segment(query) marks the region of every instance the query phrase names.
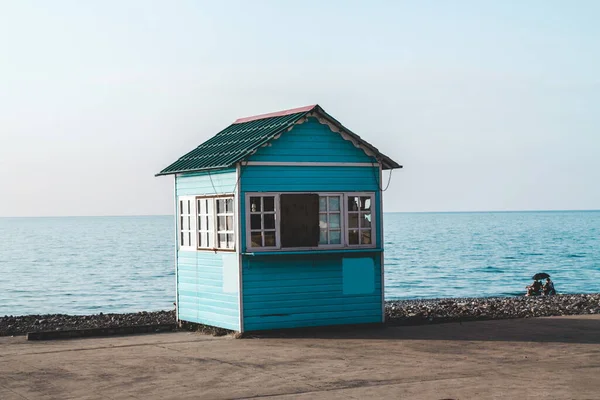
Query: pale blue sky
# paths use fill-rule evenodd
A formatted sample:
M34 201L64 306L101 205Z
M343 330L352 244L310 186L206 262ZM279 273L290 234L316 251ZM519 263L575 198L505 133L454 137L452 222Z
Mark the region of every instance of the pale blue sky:
M318 103L334 117L406 167L394 173L385 200L385 211L442 211L600 208L600 24L600 2L594 1L239 1L0 1L0 216L172 214L172 178L154 178L155 173L223 128L238 117Z

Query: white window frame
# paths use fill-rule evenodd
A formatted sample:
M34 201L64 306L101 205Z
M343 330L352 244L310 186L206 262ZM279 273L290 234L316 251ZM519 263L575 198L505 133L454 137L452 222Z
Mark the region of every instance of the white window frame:
M216 195L177 196L177 217L178 248L181 250L191 251L236 252L236 242L238 233L236 228L238 219L236 207L236 197L232 194L220 194ZM233 234L233 248L222 248L218 247L218 235L217 231L218 225L216 203L216 199L232 199L233 213L226 213L230 216L233 214L233 231L221 231L221 233L226 233ZM208 247L200 247L199 236L201 232L199 229L198 222L199 215L198 210L198 200L209 199L212 203L212 222L209 227L210 242ZM192 237L190 245L182 245L181 238L182 229L181 220L182 216L191 217L191 223L190 230L185 230L188 234L191 229ZM182 214L180 209L182 201L191 201L191 214ZM205 233L208 231L201 231Z
M196 250L196 238L197 234L196 223L197 217L195 196L179 196L177 200L177 219L178 239L179 249L182 250L191 251ZM183 202L189 202L190 206L189 213L184 213L181 207ZM182 234L188 233L190 240L189 245L184 245L182 241ZM189 224L188 229L183 229L182 218L188 218Z
M235 251L236 247L236 217L235 196L214 196L213 199L213 207L214 229L214 234L213 239L214 249L221 251ZM233 247L219 247L220 243L219 238L219 234L226 234L224 235L232 234L233 236L232 241ZM231 200L232 211L227 211L220 213L218 212L217 201L220 200ZM227 217L232 216L232 229L230 230L224 229L226 230L219 230L218 217L225 217L225 223L227 227Z
M344 203L346 227L345 232L346 237L345 239L348 248L371 248L376 246L377 240L377 230L376 223L377 219L376 217L377 213L375 199L375 192L349 192L344 194ZM347 209L348 205L348 198L353 197L370 197L371 203L371 209L367 212L371 214L371 224L370 228L371 232L371 244L350 244L349 239L349 231L357 228L359 232L359 243L361 239L360 230L361 232L360 223L360 213L366 214L366 212L357 211L359 227L355 228L349 228L348 218L351 212ZM363 227L362 230L366 230Z
M319 196L319 202L322 197L328 199L331 197L338 197L340 201L340 243L338 244L319 244L317 249L332 249L343 248L345 245L345 214L344 210L345 194L343 193L317 193ZM326 214L329 215L329 200L327 200L327 210ZM320 226L320 217L322 213L319 206L319 224ZM329 227L328 230L328 238L329 236ZM321 229L319 226L319 230Z
M280 233L280 193L264 192L259 192L255 193L246 193L245 203L246 213L246 247L253 250L268 251L279 250L281 246ZM261 215L261 236L264 236L264 231L273 231L270 229L264 230L264 217L265 213L264 208L264 197L274 197L275 219L275 246L264 247L266 246L252 247L252 231L256 232L260 231L251 229L251 215ZM250 206L251 208L250 197L261 197L261 212L252 212ZM266 213L270 214L273 212L268 212ZM261 239L264 243L264 238Z
M214 220L215 216L215 201L213 197L201 196L196 196L195 200L197 208L196 213L196 221L202 216L210 218L206 225L208 229L204 230L200 228L202 224L197 225L196 234L198 238L197 245L197 250L210 250L214 249L215 237L215 232L214 228L215 224ZM208 201L209 206L206 211L211 210L205 214L200 214L200 209L198 206L198 202L205 202ZM199 237L204 234L208 234L209 239L206 246L201 245L202 241Z
M283 252L287 251L320 250L375 248L377 245L377 217L379 211L375 202L376 196L376 192L247 192L245 195L245 219L246 251L251 252L267 251ZM341 244L331 244L308 247L282 247L280 238L281 230L280 197L283 194L316 194L320 197L325 196L339 196L341 201ZM251 239L250 202L250 197L266 197L275 197L275 221L276 243L276 247L253 247ZM371 232L372 244L366 244L350 245L348 239L349 230L347 222L348 220L348 214L347 205L349 197L371 197Z

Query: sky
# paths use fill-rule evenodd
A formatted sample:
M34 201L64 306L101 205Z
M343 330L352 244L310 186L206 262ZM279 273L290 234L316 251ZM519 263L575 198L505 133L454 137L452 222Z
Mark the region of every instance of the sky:
M394 171L383 201L386 212L587 209L600 209L600 7L597 1L283 1L55 1L0 0L0 216L140 215L173 214L173 178L153 175L240 117L318 103L335 118L405 167Z

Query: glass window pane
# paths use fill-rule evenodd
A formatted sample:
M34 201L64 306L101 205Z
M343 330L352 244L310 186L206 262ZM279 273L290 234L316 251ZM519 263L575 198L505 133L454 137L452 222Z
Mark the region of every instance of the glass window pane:
M329 214L329 228L331 229L335 229L340 228L341 224L340 215L339 213L331 213L333 214Z
M233 199L230 198L225 200L226 204L226 212L231 213L233 212Z
M252 232L251 235L251 246L254 247L262 247L262 236L261 232Z
M319 216L319 225L321 229L325 229L328 227L327 220L327 214L325 213L321 213Z
M226 219L226 230L228 231L232 231L234 230L233 223L233 216L227 216Z
M323 212L326 211L327 211L327 197L320 197L319 200L319 211Z
M185 217L181 216L180 219L180 224L179 228L180 230L184 230L185 229L184 227L184 223Z
M206 230L209 231L214 231L214 223L213 216L211 215L209 215L205 217Z
M251 214L250 219L251 219L250 228L253 230L258 229L256 230L261 229L261 215L259 214Z
M358 230L350 230L348 233L348 238L349 242L347 242L351 245L358 245L359 243L359 241Z
M265 214L264 217L264 229L275 229L275 214Z
M185 236L184 232L181 232L180 244L181 246L185 246Z
M219 216L217 220L217 229L218 231L222 231L226 230L226 217L224 216Z
M361 230L361 244L371 244L371 230Z
M217 212L218 214L226 212L225 211L225 200L223 199L218 199L216 200L217 208Z
M233 249L235 247L234 238L234 234L227 234L227 240L228 248Z
M370 210L371 208L371 197L361 197L361 210Z
M190 232L192 231L188 232L188 240L187 245L190 246L191 246L191 242L192 232Z
M263 206L264 211L275 211L275 206L274 197L272 196L267 196L263 198Z
M370 228L371 226L371 214L361 214L360 223L360 227L363 228Z
M341 244L341 231L337 230L333 230L329 232L330 245L331 244Z
M273 231L266 231L268 232L264 232L264 238L265 242L264 246L267 247L275 247L276 243L276 239L275 232Z
M335 197L329 197L329 211L340 211L340 198L337 196L333 196Z
M221 248L227 248L227 235L225 234L218 234L218 247Z
M320 229L320 236L319 243L322 244L328 244L327 231L327 229Z
M260 197L250 197L250 208L251 212L260 212L261 210L261 204Z
M199 231L203 230L207 230L206 229L203 224L203 221L205 218L201 216L199 216L198 219L198 229Z
M351 228L357 228L358 226L358 214L356 213L352 213L348 214L348 227Z
M179 209L180 215L183 214L184 214L183 202L184 201L180 200L180 205Z
M348 211L358 211L359 207L359 198L357 197L348 197Z
M204 232L201 232L199 235L199 246L205 248L209 247L209 234Z

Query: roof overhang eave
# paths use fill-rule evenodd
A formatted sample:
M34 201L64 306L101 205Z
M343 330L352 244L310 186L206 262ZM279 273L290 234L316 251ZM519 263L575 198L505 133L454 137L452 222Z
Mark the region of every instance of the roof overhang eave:
M232 164L230 165L224 165L205 168L200 168L181 170L168 171L164 171L164 170L156 174L155 173L155 177L171 175L175 175L185 173L203 172L207 172L229 168L233 167L236 164Z
M381 164L383 170L400 169L404 167L393 160L389 157L382 153L376 148L358 135L353 132L344 126L338 121L330 115L324 111L321 107L317 105L313 111L323 117L324 117L337 126L337 128L357 141L359 145L366 149L375 155L375 156Z

